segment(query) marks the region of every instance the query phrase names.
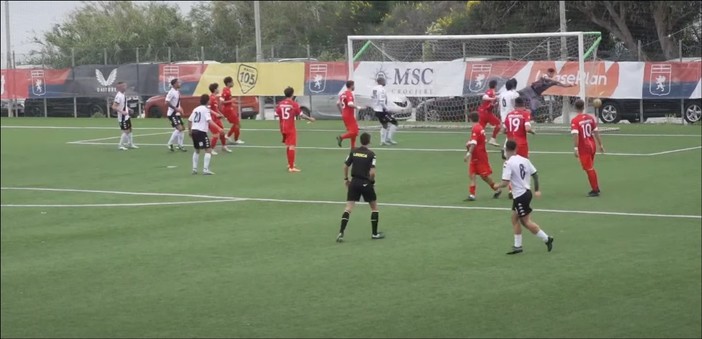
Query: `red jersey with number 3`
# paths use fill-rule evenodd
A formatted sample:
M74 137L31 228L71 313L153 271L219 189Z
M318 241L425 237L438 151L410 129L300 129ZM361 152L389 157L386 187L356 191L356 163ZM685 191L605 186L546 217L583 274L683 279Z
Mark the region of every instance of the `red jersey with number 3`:
M225 101L230 101L229 103L223 103L222 112L220 112L224 114L232 112L233 114L233 109L231 101L230 100L232 99L231 90L230 88L225 86L222 91L221 96L224 102Z
M296 133L295 121L296 117L300 115L301 111L300 107L298 103L291 99L287 98L278 103L275 111L280 121L281 133Z
M527 144L527 135L526 126L530 126L530 112L525 109L517 109L507 114L504 123L507 136L508 139L515 140L519 144Z
M571 122L571 134L578 134L578 150L582 153L595 153L596 144L594 139L593 132L598 130L596 119L590 115L582 113L576 115Z
M354 104L354 96L352 91L348 90L347 90L341 94L339 98L340 103L341 101L342 107L342 117L346 119L350 118L351 117L355 117L355 109L351 107L349 107L349 104Z
M467 146L470 146L471 144L475 145L471 155L471 162L480 162L482 163L487 162L489 163L487 150L486 149L486 140L485 131L483 126L479 124L474 124L472 128L471 135L471 139L468 141Z
M483 100L481 104L478 109L478 113L484 114L487 113L492 113L494 109L495 100ZM494 89L488 89L485 94L486 95L491 98L495 98L496 97Z

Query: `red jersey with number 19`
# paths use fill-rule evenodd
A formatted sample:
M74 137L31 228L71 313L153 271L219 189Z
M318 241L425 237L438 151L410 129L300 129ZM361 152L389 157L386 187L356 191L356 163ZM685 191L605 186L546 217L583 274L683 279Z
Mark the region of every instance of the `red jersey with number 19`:
M296 117L301 114L301 110L299 104L291 99L287 98L278 103L275 111L277 116L280 120L281 128L281 133L296 133L295 121Z
M526 126L530 126L530 112L525 109L517 109L507 114L504 123L506 130L507 138L516 141L519 146L519 144L526 145L527 143L527 135Z
M596 119L588 114L581 113L576 115L571 122L571 134L578 134L578 149L580 153L590 153L594 154L596 150L596 146L593 134L593 132L598 130L597 127Z

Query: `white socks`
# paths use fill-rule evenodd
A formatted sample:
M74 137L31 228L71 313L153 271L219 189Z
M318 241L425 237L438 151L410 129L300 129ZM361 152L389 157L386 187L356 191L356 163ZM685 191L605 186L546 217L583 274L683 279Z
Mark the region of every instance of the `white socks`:
M210 153L205 153L204 158L204 166L203 170L205 171L209 171L209 166L212 154Z
M209 167L212 155L211 153L205 153L204 158L204 164L203 171L207 172L208 170L209 172ZM199 157L199 153L195 152L193 152L193 159L192 157L193 165L193 171L197 171L198 167Z
M548 240L548 235L544 232L541 230L539 230L539 231L536 235L538 238L545 242L549 241Z
M390 124L388 130L387 135L387 139L385 140L389 141L394 140L394 135L397 129L397 126L393 124Z
M178 138L178 144L181 148L183 146L184 136L184 131L177 131L179 132L178 135L177 140Z
M515 234L514 237L514 247L521 247L522 245L522 235L520 234Z
M126 132L123 132L120 139L119 146L122 147L126 145L128 141L128 138Z
M176 130L174 130L168 142L168 145L173 145L175 143L179 136L179 132L176 128Z
M193 152L193 159L192 157L193 165L193 171L197 171L198 167L199 157L199 153L195 152Z
M127 134L128 138L128 142L130 146L134 146L133 139L133 135L131 132Z
M381 143L385 143L386 141L387 136L388 132L388 129L384 128L381 127L380 134L380 139Z

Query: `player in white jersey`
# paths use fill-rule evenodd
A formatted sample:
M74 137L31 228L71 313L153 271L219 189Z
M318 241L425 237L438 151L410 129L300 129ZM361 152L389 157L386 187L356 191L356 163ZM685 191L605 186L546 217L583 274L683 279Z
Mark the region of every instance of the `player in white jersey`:
M211 128L218 128L212 120L209 107L208 106L210 98L208 94L203 94L200 98L200 103L201 105L195 108L189 117L188 132L193 141L194 151L192 161L193 167L192 174L198 174L199 151L203 149L206 151L204 158L203 175L213 175L214 173L210 171L209 166L212 155L212 150L208 134L208 130Z
M179 90L181 86L180 80L176 78L171 80L171 88L167 94L165 100L168 108L167 112L167 116L174 130L168 142L168 147L172 153L174 150L173 144L177 142L177 148L183 152L187 152L183 145L184 139L184 128L181 116L183 112L180 102L180 94Z
M130 115L133 111L127 108L125 93L127 85L123 82L118 82L116 86L117 90L117 94L116 94L111 108L116 112L119 125L122 132L119 144L119 150L127 150L128 148L135 149L139 148L133 143L132 128Z
M499 97L499 102L501 121L504 122L507 115L515 109L515 99L521 95L516 91L517 83L516 79L512 78L507 81L505 85L506 91L501 93Z
M385 77L378 77L376 81L378 85L373 88L372 101L372 106L376 116L381 124L380 137L380 145L394 145L398 143L394 141L393 136L397 129L398 122L387 109L387 94L385 89L386 81Z
M525 227L545 243L549 252L552 250L554 239L546 234L530 217L532 211L530 204L532 197L530 182L532 177L534 180L534 196L540 197L539 184L537 171L529 159L523 157L516 154L517 144L514 140L508 140L505 147L507 160L503 167L502 182L498 184L494 183L494 189L498 189L511 184L514 197L512 209L512 221L514 236L514 244L512 250L506 254L517 254L523 252L522 246L521 225Z

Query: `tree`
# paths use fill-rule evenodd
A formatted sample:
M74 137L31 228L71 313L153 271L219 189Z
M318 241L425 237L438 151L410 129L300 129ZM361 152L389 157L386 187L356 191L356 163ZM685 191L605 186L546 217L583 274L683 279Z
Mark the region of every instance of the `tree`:
M67 21L54 26L52 30L34 37L34 41L42 46L41 51L33 51L31 63L42 63L55 68L71 67L71 53L75 49L75 65L105 63L104 51L107 50L107 62L112 64L136 62L136 48L140 48L140 60L167 61L167 47L173 47L174 53L182 51L182 58L197 58L198 53L194 45L195 41L190 23L184 19L176 6L163 2L151 2L147 4L136 4L130 1L102 1L98 2L84 2L82 7L71 13Z

